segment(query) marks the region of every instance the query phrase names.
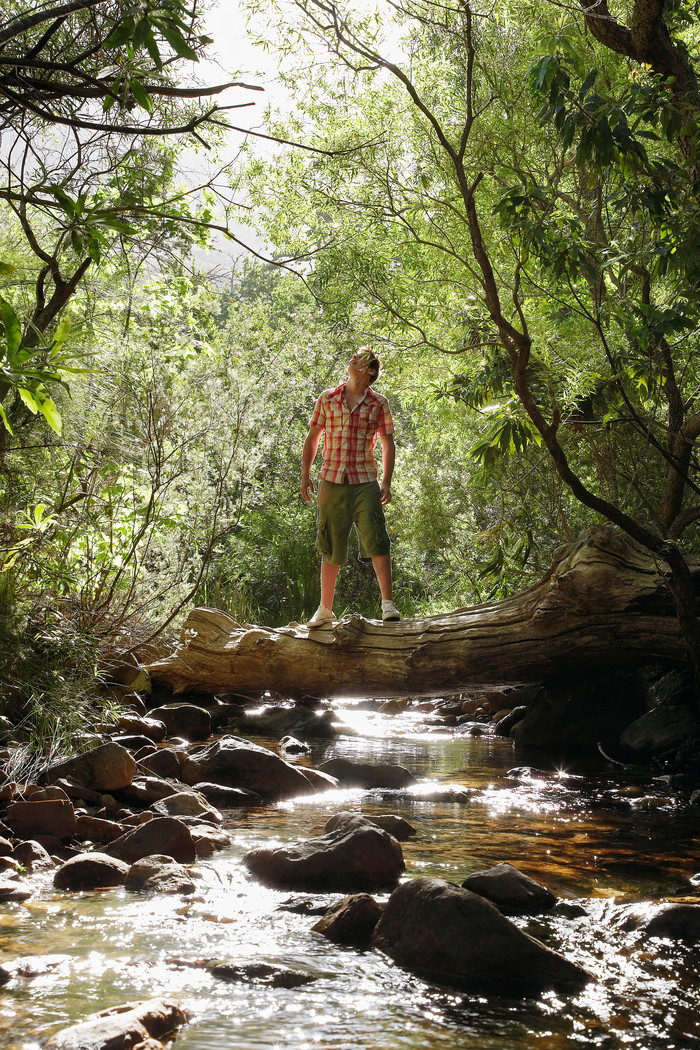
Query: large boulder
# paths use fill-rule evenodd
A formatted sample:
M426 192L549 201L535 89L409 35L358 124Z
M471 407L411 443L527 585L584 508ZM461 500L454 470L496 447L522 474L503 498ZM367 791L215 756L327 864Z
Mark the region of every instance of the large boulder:
M367 948L383 910L381 905L377 903L371 895L364 893L346 897L330 906L322 917L312 928L316 932L320 933L333 942L363 949Z
M223 818L220 812L201 795L194 791L180 791L154 803L150 808L157 816L187 816L197 817L218 824L223 823Z
M383 951L400 966L430 980L475 992L484 991L508 995L538 995L547 989L562 993L579 991L591 978L586 971L520 930L492 904L470 891L439 879L417 878L401 884L390 896L372 939L373 946Z
M56 871L53 881L55 888L70 891L78 891L123 885L129 870L129 865L118 859L103 853L96 852L77 855L71 858Z
M181 778L187 785L194 785L201 781L208 781L255 792L265 799L281 799L309 793L313 790L308 780L300 770L268 749L241 738L227 736L195 752L182 763Z
M175 779L179 779L181 763L177 753L173 750L169 748L162 748L138 760L139 767L152 773L160 777Z
M195 883L185 868L168 856L160 855L152 855L140 859L129 868L125 883L125 888L130 891L156 891L163 893L192 894L195 890Z
M678 903L664 905L658 908L643 928L645 934L649 937L655 937L691 943L697 943L700 939L700 904Z
M372 824L381 828L386 831L399 841L405 841L416 834L416 828L403 818L394 814L369 815L362 813L362 818ZM358 815L349 811L343 811L330 817L324 827L324 833L333 831Z
M319 766L320 770L336 778L342 787L383 788L405 788L417 783L417 779L409 770L402 766L391 764L374 764L358 763L344 758L335 758L323 763Z
M242 860L250 871L267 885L287 889L301 889L320 892L385 889L395 886L405 867L400 843L387 832L358 816L349 818L333 831L309 840L290 844L279 848L258 848L247 853Z
M197 705L182 703L171 703L150 711L150 717L165 724L169 736L183 737L187 740L203 740L211 736L212 730L211 716L208 710Z
M5 818L7 824L18 838L23 839L43 838L48 837L59 840L72 837L76 831L76 816L72 803L66 799L54 799L43 801L13 802L8 808Z
M133 780L136 770L136 762L127 749L114 742L108 742L74 758L52 765L47 772L47 778L51 783L61 778L65 778L96 791L107 793L128 787Z
M549 910L556 904L556 897L546 888L508 863L499 863L489 869L471 874L462 883L463 887L489 900L504 914L510 915L523 914L535 914Z
M224 808L236 808L248 805L253 805L262 801L261 796L255 792L239 788L206 782L199 782L193 785L194 790L214 806Z
M45 1045L45 1050L125 1050L139 1046L154 1046L151 1041L171 1036L179 1027L188 1021L188 1016L178 1003L163 999L153 999L145 1001L125 1004L102 1011L52 1036Z
M241 725L242 731L269 736L283 736L291 734L304 740L309 738L332 739L338 735L338 730L332 720L332 713L327 710L314 710L304 707L267 707L246 710Z
M700 722L697 711L685 706L670 705L653 708L626 727L620 736L621 747L639 754L652 754L679 746L699 728Z
M189 829L183 822L173 817L157 817L137 827L105 846L104 851L108 855L132 864L146 856L155 855L166 855L183 864L194 863L196 855L195 844Z

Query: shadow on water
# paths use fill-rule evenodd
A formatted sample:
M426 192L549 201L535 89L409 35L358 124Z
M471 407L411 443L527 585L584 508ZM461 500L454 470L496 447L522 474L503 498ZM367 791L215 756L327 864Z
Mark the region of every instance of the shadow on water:
M124 890L66 896L54 894L48 876L43 892L25 905L2 905L0 931L3 959L51 953L63 955L51 971L33 979L16 979L0 991L0 1045L11 1050L35 1050L52 1031L101 1007L156 995L180 996L195 1013L176 1041L179 1050L304 1048L376 1050L513 1050L587 1047L671 1050L700 1045L699 948L644 938L637 924L660 899L699 899L690 880L700 869L697 815L671 800L662 781L633 782L604 775L586 776L565 771L511 772L517 761L508 740L431 733L409 721L353 711L344 712L358 735L340 737L311 755L312 765L333 757L405 764L421 779L416 792L342 790L226 815L232 846L200 866L200 890L190 899L127 894ZM553 912L517 925L586 967L595 979L582 994L569 999L549 994L530 1001L468 995L429 985L393 966L380 954L339 948L311 930L315 917L279 909L291 894L263 888L247 876L240 859L248 849L318 835L330 814L344 809L370 813L395 812L413 822L419 834L403 845L408 877L428 875L460 882L470 873L507 860L552 889L560 900ZM296 990L221 983L203 969L176 963L203 959L280 964L314 975L315 981ZM467 788L466 802L428 801L419 794L427 782ZM337 900L333 894L313 898L316 905Z

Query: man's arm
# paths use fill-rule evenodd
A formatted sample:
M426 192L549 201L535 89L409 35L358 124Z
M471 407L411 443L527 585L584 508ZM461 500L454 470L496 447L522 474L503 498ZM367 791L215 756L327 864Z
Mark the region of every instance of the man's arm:
M392 499L391 486L395 461L395 444L393 434L381 435L382 457L382 481L380 486L381 500L382 506L388 504Z
M310 478L311 467L316 456L321 435L325 427L311 425L304 443L301 462L301 482L300 489L302 497L308 502L312 502L312 497L314 493L314 488L313 483Z

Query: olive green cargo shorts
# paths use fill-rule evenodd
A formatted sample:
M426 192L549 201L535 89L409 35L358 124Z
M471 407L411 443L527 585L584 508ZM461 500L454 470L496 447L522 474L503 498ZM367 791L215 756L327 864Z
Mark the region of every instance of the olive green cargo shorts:
M381 504L380 487L377 481L357 484L335 484L320 478L318 486L317 505L317 550L324 561L337 565L345 564L347 560L349 534L354 524L358 534L361 560L369 560L373 557L390 554L390 541L386 527L384 512Z

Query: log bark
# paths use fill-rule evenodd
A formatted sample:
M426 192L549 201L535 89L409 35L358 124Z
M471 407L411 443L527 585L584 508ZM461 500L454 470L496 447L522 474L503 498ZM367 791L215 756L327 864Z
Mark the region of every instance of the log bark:
M436 696L471 689L538 682L562 675L656 664L682 667L688 660L669 587L670 569L638 545L607 528L595 525L573 542L556 550L550 570L531 588L505 601L485 603L439 616L406 619L388 625L353 614L332 627L312 630L295 623L278 629L239 624L225 612L203 608L193 609L182 629L180 644L172 655L147 667L154 681L169 686L176 693L195 691L206 693L276 691L291 697L307 694L322 697L365 696ZM700 584L700 565L690 565L697 595Z

